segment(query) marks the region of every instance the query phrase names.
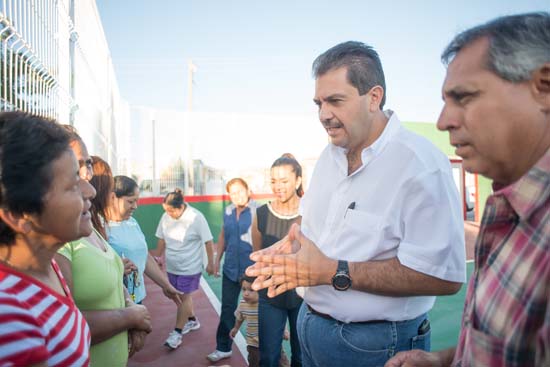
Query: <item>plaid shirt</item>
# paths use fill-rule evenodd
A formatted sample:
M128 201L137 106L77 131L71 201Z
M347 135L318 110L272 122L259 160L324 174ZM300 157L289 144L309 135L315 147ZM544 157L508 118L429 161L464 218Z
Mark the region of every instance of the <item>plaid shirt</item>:
M476 245L475 270L469 283L463 317L461 333L452 366L550 366L550 149L532 169L515 183L499 190L488 198Z

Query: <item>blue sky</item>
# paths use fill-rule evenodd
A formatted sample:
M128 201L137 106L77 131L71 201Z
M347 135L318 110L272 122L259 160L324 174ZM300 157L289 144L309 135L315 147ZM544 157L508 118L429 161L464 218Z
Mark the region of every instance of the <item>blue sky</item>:
M358 40L374 46L380 54L385 71L387 84L387 107L396 111L402 120L435 122L441 107L440 89L445 71L439 60L441 51L456 32L500 15L543 10L550 11L550 0L426 1L295 1L249 1L173 0L169 1L119 0L96 0L115 68L121 94L130 104L180 110L186 110L187 88L187 61L192 58L197 67L193 92L193 110L205 112L232 112L282 114L316 114L315 106L312 102L314 82L310 73L311 62L319 54L337 43L348 40Z

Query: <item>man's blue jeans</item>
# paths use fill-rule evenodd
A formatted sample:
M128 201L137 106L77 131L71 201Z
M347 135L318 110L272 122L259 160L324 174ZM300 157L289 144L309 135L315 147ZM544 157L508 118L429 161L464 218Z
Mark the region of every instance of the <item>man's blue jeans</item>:
M259 303L259 333L260 367L278 367L279 365L283 335L287 320L288 319L290 330L291 360L291 367L298 367L302 366L300 344L298 340L297 329L297 319L300 308L300 306L290 309L279 308L271 305L264 299L260 298Z
M298 319L298 332L302 353L302 363L304 367L323 367L384 366L385 362L399 351L414 349L430 350L430 331L422 335L418 335L418 328L427 317L426 313L414 319L397 322L384 321L361 323L346 323L316 315L309 310L305 302L303 302Z

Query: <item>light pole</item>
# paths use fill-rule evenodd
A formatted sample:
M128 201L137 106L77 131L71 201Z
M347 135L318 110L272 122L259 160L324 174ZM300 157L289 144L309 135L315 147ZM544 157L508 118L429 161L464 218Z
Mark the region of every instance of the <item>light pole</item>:
M191 124L192 102L193 90L194 74L197 70L197 68L193 63L192 59L188 59L188 83L187 88L188 92L187 101L187 120L184 125L184 139L185 158L186 172L185 176L187 189L185 193L193 195L194 193L194 168L192 163L191 154L191 150L190 141L189 137L191 132Z
M187 107L187 111L191 112L192 110L192 100L194 75L193 75L197 70L197 68L193 63L192 59L188 59L188 90Z
M160 195L160 187L156 174L156 123L154 119L152 119L152 169L153 173L152 178L152 186L153 194Z

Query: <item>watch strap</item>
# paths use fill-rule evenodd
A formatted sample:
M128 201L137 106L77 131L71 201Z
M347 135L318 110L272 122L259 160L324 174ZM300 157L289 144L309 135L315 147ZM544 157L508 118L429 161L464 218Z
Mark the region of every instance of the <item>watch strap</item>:
M338 260L337 273L344 272L349 276L349 265L347 261L343 260Z
M344 291L350 288L352 283L351 278L349 274L349 265L347 261L343 260L338 260L337 270L335 274L332 279L332 284L335 289L339 291Z

